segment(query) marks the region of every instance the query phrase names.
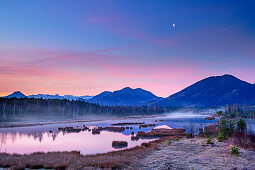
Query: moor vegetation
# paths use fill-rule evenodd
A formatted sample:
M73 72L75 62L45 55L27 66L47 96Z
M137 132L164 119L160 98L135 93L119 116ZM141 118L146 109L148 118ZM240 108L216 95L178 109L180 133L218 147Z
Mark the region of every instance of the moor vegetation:
M219 132L217 136L218 141L221 142L222 142L229 139L235 144L244 148L250 148L255 149L255 134L251 131L253 130L247 130L247 125L244 119L242 119L242 118L236 121L226 119L225 114L222 114L221 118L219 120Z

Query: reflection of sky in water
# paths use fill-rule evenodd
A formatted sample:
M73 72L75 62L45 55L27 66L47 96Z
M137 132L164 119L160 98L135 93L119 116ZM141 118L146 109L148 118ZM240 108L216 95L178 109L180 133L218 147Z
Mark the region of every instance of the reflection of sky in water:
M30 137L25 135L20 136L19 134L14 135L16 139L13 141L13 135L7 133L5 141L1 147L1 152L16 153L29 153L41 151L45 152L52 151L71 151L75 150L80 151L84 154L89 154L102 153L115 150L117 149L112 148L112 140L121 140L128 141L128 147L133 147L149 140L130 141L130 136L124 135L121 133L116 133L104 131L101 132L100 135L91 135L91 132L83 131L79 133L63 133L61 132L57 134L56 138L53 139L49 133L42 133L41 138L36 139L30 135Z
M179 114L178 113L165 116L156 117L152 118L133 118L118 120L109 120L93 122L66 123L46 125L40 126L26 127L10 128L0 129L0 152L17 153L29 153L41 151L43 152L54 151L70 151L75 150L80 151L84 154L89 154L102 153L112 151L117 149L112 148L112 140L122 140L128 142L128 148L136 146L149 140L131 141L131 137L130 133L133 132L137 133L139 131L149 131L154 127L150 127L139 129L139 125L126 125L129 127L133 127L133 129L126 129L123 133L118 133L103 131L98 135L92 135L91 132L85 131L78 133L64 133L58 131L58 127L62 127L73 126L75 129L78 125L81 129L83 125L90 126L103 126L101 127L109 126L113 123L126 122L137 122L154 123L158 126L166 125L172 128L187 128L192 120L195 128L199 128L201 123L203 127L207 125L215 123L216 121L205 120L206 115L196 115L189 113L183 114L185 113ZM50 129L54 132L49 133Z

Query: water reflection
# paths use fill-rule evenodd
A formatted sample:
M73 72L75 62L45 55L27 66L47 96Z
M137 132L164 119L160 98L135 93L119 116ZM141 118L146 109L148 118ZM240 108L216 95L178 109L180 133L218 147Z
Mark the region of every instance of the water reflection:
M0 148L0 152L16 153L25 154L23 153L58 151L72 151L74 150L79 151L83 154L88 154L103 153L116 150L118 149L112 147L112 141L128 141L128 149L135 146L154 139L135 139L133 135L137 134L138 131L143 131L147 132L156 127L159 128L184 128L188 126L191 120L193 121L195 128L199 128L201 124L204 126L215 123L217 120L203 120L208 115L192 116L188 115L186 118L182 115L171 115L173 116L158 117L138 119L118 120L110 120L94 122L86 122L86 124L81 122L77 123L67 123L46 125L40 126L26 127L10 128L0 129L0 140L1 144ZM124 127L124 131L114 132L109 130L114 130L114 128L108 129L103 129L106 127L111 127L113 123L128 122L136 122L141 121L154 126L145 126L139 129L139 125L113 126L116 127ZM102 128L97 135L92 135L92 129L96 128L101 126ZM59 130L64 127L72 127L75 129L83 129L81 130L73 131ZM84 127L89 127L88 129L84 130Z

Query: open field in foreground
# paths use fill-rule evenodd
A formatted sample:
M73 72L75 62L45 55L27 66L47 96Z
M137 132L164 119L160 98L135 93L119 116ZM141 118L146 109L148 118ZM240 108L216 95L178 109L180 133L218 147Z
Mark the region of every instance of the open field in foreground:
M231 156L230 150L234 145L229 142L220 143L213 139L214 144L206 144L207 138L198 137L190 139L183 138L184 133L175 133L175 135L164 137L148 143L144 143L140 146L129 149L102 154L92 155L81 155L80 152L63 152L41 153L36 153L28 155L24 155L0 153L0 167L7 167L11 169L38 168L70 169L177 169L189 170L197 169L201 170L218 169L226 169L255 170L255 151L241 148L239 157ZM178 132L178 129L173 131Z
M211 169L224 170L236 169L245 170L255 170L255 151L240 149L240 153L239 157L231 156L230 152L231 150L232 144L228 143L224 143L218 142L214 138L214 145L210 144L206 144L207 138L198 138L188 139L184 138L178 141L173 140L171 144L166 141L159 145L158 150L154 150L139 161L141 163L138 165L139 169L168 169L181 170L179 169L188 170L213 170ZM138 167L130 167L135 169Z

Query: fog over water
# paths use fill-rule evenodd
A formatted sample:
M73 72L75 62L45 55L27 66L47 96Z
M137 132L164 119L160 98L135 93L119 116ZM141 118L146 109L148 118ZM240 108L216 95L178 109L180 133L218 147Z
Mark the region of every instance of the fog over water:
M199 113L191 111L180 111L161 115L142 117L126 117L94 116L84 117L81 119L73 118L68 121L64 119L57 120L56 118L48 120L44 120L43 122L52 122L50 124L22 127L0 128L0 152L15 153L23 154L27 153L57 151L81 151L82 154L90 154L103 153L111 151L118 150L112 147L112 141L117 140L128 141L128 149L135 146L154 139L140 139L137 141L131 141L131 132L136 133L140 131L149 131L157 126L173 128L183 128L187 129L191 121L193 122L195 129L204 126L215 123L217 120L206 120L203 118L207 117L209 112L203 112ZM85 125L91 128L96 127L103 127L112 126L113 123L119 123L122 122L143 122L147 124L152 123L157 124L153 127L149 127L140 129L138 125L128 125L129 128L122 132L115 132L103 131L97 135L93 135L91 131L82 131L78 133L69 133L57 130L60 127L68 127L81 128ZM38 122L38 119L28 118L30 119L23 119L27 123ZM88 122L80 122L77 120L85 120ZM98 120L96 121L90 121L92 120ZM52 123L56 121L58 123Z
M120 150L112 147L112 141L116 140L127 141L128 143L127 149L155 139L140 139L137 141L131 141L131 131L136 134L140 131L147 132L154 128L183 128L188 130L192 121L194 128L196 134L201 126L203 129L204 127L217 122L217 118L214 120L206 120L204 119L214 113L218 110L204 110L200 111L182 110L174 112L160 115L140 116L121 117L113 116L88 116L88 117L64 119L53 118L41 121L37 118L24 118L22 122L14 122L14 125L28 125L30 126L18 127L0 128L0 152L15 153L23 154L37 152L69 151L79 151L83 154L90 154L103 153L116 150ZM138 125L127 125L130 129L126 129L122 132L117 132L103 131L99 134L95 135L89 130L73 133L58 130L59 127L66 127L83 128L84 125L92 129L95 127L106 127L113 126L112 123L120 123L122 122L143 122L146 124L155 124L155 126L143 128L140 129ZM251 119L247 120L248 129L255 129L255 121ZM10 125L9 121L6 125ZM37 125L39 121L41 124Z

